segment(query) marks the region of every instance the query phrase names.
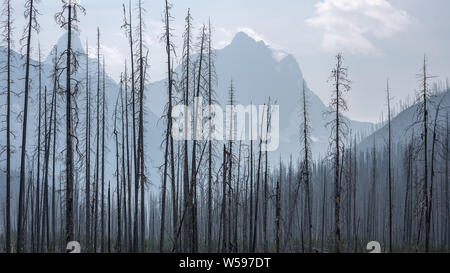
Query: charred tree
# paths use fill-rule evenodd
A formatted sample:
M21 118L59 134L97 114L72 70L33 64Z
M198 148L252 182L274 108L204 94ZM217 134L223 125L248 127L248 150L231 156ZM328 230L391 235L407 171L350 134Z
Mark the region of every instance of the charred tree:
M341 174L341 154L343 150L343 137L345 137L347 127L345 121L342 116L342 112L347 111L347 105L342 93L350 91L350 81L348 78L348 69L343 66L343 57L340 52L336 57L336 64L331 73L329 80L332 84L334 89L332 95L330 106L331 110L328 114L333 115L333 119L326 125L331 129L332 133L330 147L330 154L333 160L334 176L334 201L335 205L334 210L334 216L335 252L339 253L341 245L340 211L341 201L340 174Z

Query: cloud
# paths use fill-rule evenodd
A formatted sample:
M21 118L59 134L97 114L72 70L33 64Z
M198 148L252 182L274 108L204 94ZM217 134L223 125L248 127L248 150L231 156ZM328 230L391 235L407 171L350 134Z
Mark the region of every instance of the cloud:
M242 27L237 29L237 32L243 32L247 34L248 36L252 38L256 41L263 41L267 44L268 44L267 40L264 39L261 35L257 33L252 29L248 27Z
M252 29L248 27L238 27L234 29L227 29L222 27L218 27L216 32L215 35L217 38L217 42L213 46L219 49L220 49L230 44L237 32L243 32L256 41L262 41L266 44L270 44L264 37Z
M324 0L315 5L316 11L314 15L306 20L307 24L314 27L321 28L323 32L322 46L324 50L334 52L344 50L353 53L362 53L366 54L373 53L376 49L369 39L373 37L380 39L392 37L396 33L405 29L411 23L413 19L406 11L395 8L386 0Z

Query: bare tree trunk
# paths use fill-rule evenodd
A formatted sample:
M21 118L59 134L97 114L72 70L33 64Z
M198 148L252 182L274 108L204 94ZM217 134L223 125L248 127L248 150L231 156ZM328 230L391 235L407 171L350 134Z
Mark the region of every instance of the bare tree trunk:
M197 218L197 205L196 201L197 197L197 161L196 157L197 139L197 132L199 109L200 105L200 100L197 100L197 104L195 101L200 95L200 86L201 76L202 70L204 45L205 35L205 26L203 25L202 31L200 51L199 59L199 63L196 94L194 96L194 118L193 137L192 155L191 178L191 195L193 204L192 207L192 217L191 221L192 229L192 252L198 252L198 241Z
M110 183L108 183L108 201L107 199L108 205L107 204L108 212L108 217L107 221L108 221L107 225L108 247L108 253L111 253L111 200L110 187Z
M228 249L227 246L226 222L227 219L226 214L226 189L227 169L227 154L226 147L224 144L223 149L223 158L222 173L223 177L222 194L221 215L222 233L223 233L222 240L222 252L226 253Z
M102 131L101 135L102 141L101 164L101 177L102 175L101 184L101 220L100 218L101 226L101 252L104 253L105 251L105 209L105 172L105 84L106 86L105 79L105 73L106 75L105 66L105 57L103 57L103 80L102 85L103 83L102 96Z
M281 212L281 194L282 174L282 163L281 158L280 156L279 178L277 181L276 188L276 192L275 217L275 229L276 249L276 253L280 253L280 232Z
M311 204L310 181L310 144L309 140L310 136L309 128L308 109L307 100L305 87L305 83L303 80L303 86L302 90L303 96L303 132L304 168L305 185L306 193L305 191L306 196L305 197L306 207L305 207L308 220L307 222L308 228L308 241L309 253L313 252L312 251L312 215Z
M208 41L208 92L209 122L208 157L208 202L207 206L208 213L207 236L207 248L209 253L213 252L212 251L212 151L212 141L211 137L212 125L211 111L212 99L212 54L211 37L212 35L211 24L209 20Z
M444 99L446 94L444 94L441 99L436 108L435 116L433 126L432 150L431 153L431 167L430 188L430 194L429 203L427 207L428 210L426 215L428 224L430 225L431 223L432 212L433 196L433 186L435 178L435 154L436 146L438 139L437 133L438 127L438 121L441 104Z
M389 79L387 82L387 92L388 114L388 165L389 163L388 170L388 175L389 205L389 252L392 253L392 199L392 173L391 166L392 168L391 157L392 159L391 152L391 148L392 150L391 143L391 115L390 102L390 98Z
M134 52L134 44L132 23L131 0L129 3L129 22L127 21L126 14L126 9L123 5L125 26L129 40L130 49L131 77L131 84L132 106L132 145L133 153L134 171L135 189L134 194L135 198L134 207L134 217L131 216L131 179L129 179L128 199L128 206L130 237L130 251L138 252L138 228L137 224L138 206L138 185L139 181L138 170L138 164L136 148L136 95L135 85ZM133 231L133 236L131 236L131 219L134 218ZM131 237L133 238L132 243L131 242ZM129 174L129 178L132 176Z
M192 232L191 225L191 216L192 218L191 205L192 201L191 196L191 191L189 183L189 168L188 164L189 160L188 155L188 131L184 130L185 135L184 140L184 161L183 172L184 170L183 179L183 195L184 201L183 208L183 218L185 218L183 226L184 232L183 237L184 251L190 251L191 247ZM186 18L186 27L184 35L184 61L183 65L185 76L184 81L184 101L186 108L188 107L189 103L190 67L190 60L191 38L191 18L190 11L188 8L188 12ZM187 109L185 110L184 117L184 123L187 127L188 122Z
M423 125L423 141L424 163L424 182L423 187L425 207L424 209L427 213L429 204L428 183L428 110L427 106L428 94L428 89L427 80L429 77L427 73L426 66L426 57L424 57L423 68L423 82L422 80L423 88L422 92L423 100L423 121L422 119ZM426 214L425 233L425 250L428 254L429 250L430 225L428 217Z
M141 0L139 0L139 62L139 82L140 86L139 91L139 132L138 146L139 160L139 178L141 194L141 212L141 229L140 227L141 235L140 241L141 247L141 252L145 252L145 202L144 198L145 186L145 168L144 145L144 123L143 118L144 112L143 103L144 105L145 74L144 67L143 44L143 32L142 5Z
M50 248L50 243L49 210L48 189L49 185L48 181L49 171L50 144L53 119L53 106L56 98L52 96L51 108L50 113L51 111L49 125L47 129L47 114L45 114L45 154L44 180L44 219L45 227L43 224L43 232L45 229L46 241L46 251L48 252ZM44 98L45 98L44 102L45 108L44 112L47 113L47 103L46 99L47 95L47 87L45 87L45 94Z
M53 121L53 143L52 166L52 234L53 238L52 243L52 251L56 253L56 197L55 195L56 187L55 183L56 179L56 140L57 136L56 131L57 109L56 104L57 106L57 99L56 95L57 89L57 49L55 49L54 64L54 83L53 90L54 104L52 108L54 118Z
M86 248L89 253L91 244L90 239L91 239L90 232L91 227L90 226L90 211L91 207L90 198L90 164L90 120L90 92L89 69L89 48L87 43L86 46L86 104L86 153L85 157L86 161L85 188L86 193L85 202L86 217L85 230L85 238Z
M322 253L324 250L324 246L325 228L326 224L325 226L326 214L325 216L326 210L325 206L326 204L326 190L327 186L326 175L326 165L324 166L323 175L323 188L322 207L322 214L321 233L321 249Z
M7 16L6 34L7 48L7 96L6 131L6 162L7 160L6 167L6 246L5 250L7 254L11 252L11 189L10 191L11 185L11 41L11 1L9 0L6 2Z
M172 200L175 200L175 187L174 154L173 148L172 125L172 92L173 82L172 80L171 53L173 46L170 40L170 18L169 10L170 8L167 0L165 2L165 28L166 50L167 55L168 75L168 103L167 124L165 144L166 145L165 150L164 173L163 177L162 198L161 220L160 241L160 252L164 252L163 246L164 242L165 228L164 229L165 221L166 191L166 186L168 167L168 159L169 147L170 149L170 162L171 172ZM176 227L177 225L177 208L176 203L173 203L173 226ZM177 252L177 241L174 241L174 247ZM175 233L174 236L175 239Z
M39 84L38 105L39 103L38 110L38 125L37 156L37 165L36 174L37 172L36 181L36 197L35 214L36 220L35 218L35 222L36 246L37 248L32 251L41 251L41 234L40 229L41 225L40 196L41 195L40 190L40 158L41 158L40 154L41 146L40 148L41 140L41 120L42 110L41 112L42 104L42 98L41 100L42 94L42 77L41 79L42 73L41 65L40 48L39 51Z
M261 166L262 146L262 140L263 126L261 122L260 138L259 145L258 165L257 170L256 188L255 197L255 216L254 214L253 236L251 252L254 253L256 252L257 230L258 222L257 223L258 217L258 203L259 199L258 197L260 185ZM263 106L266 107L266 105ZM263 114L264 116L264 111Z
M350 89L350 81L347 77L347 68L343 66L343 57L340 52L336 57L336 65L331 74L331 78L333 79L333 87L334 85L333 95L331 103L332 112L335 116L329 124L330 124L334 134L332 139L333 149L331 152L334 158L334 196L335 202L334 213L335 221L334 225L335 243L335 252L339 253L341 246L341 238L340 215L341 198L340 175L342 171L341 168L341 157L342 141L344 136L344 132L342 128L345 124L345 120L341 119L341 112L348 110L343 96L343 92L348 92Z
M446 221L446 237L447 251L449 251L450 249L450 201L449 180L449 166L448 162L449 158L448 153L449 155L449 126L448 111L446 114L446 120L445 141L445 174L445 200ZM449 89L448 86L448 81L447 83L447 93Z
M247 250L249 251L252 249L253 233L253 166L253 126L252 128L253 122L253 111L251 111L250 116L250 122L251 126L250 131L250 158L249 162L250 166L250 175L249 173L250 179L250 198L249 203L250 201L250 205L249 222L250 220L249 227L249 238Z
M117 120L117 113L118 109L117 108L117 104L116 102L116 107L114 115L114 129L116 152L116 182L117 204L117 235L116 248L115 246L116 251L120 253L121 245L121 210L120 187L120 182L119 159L119 143L118 139ZM123 80L121 75L120 86L120 93L121 107L122 105L121 112L123 113L123 99L122 95L123 85ZM123 114L122 115L122 126L123 124ZM123 133L123 125L122 127L122 135Z
M73 237L73 147L72 138L73 134L72 127L72 105L71 82L71 60L72 54L71 50L72 36L72 5L69 1L68 12L68 41L66 61L66 107L66 243L72 241Z
M21 153L21 158L20 175L18 215L17 234L17 252L19 253L23 252L24 242L25 237L23 224L24 222L24 205L25 183L25 172L26 164L25 162L26 154L27 123L28 111L29 83L30 73L31 36L33 27L33 18L35 18L35 9L33 0L29 0L28 5L29 9L28 14L27 38L26 51L26 63L25 82L23 122L22 134Z
M240 179L241 157L242 141L239 142L238 162L238 166L236 184L235 198L235 202L234 209L235 207L234 218L234 252L238 254L238 220L239 206L240 202L239 201L240 191L240 187L239 187L241 182Z
M96 132L96 147L95 180L95 188L93 212L94 218L93 244L94 252L97 252L97 237L98 215L98 200L99 178L99 170L100 162L99 164L100 156L100 83L100 78L101 74L100 69L100 31L97 27L97 85L96 118L97 127Z
M125 144L126 139L125 138L125 132L126 134L125 125L125 113L127 106L127 99L124 104L124 97L122 92L121 97L121 121L122 129L121 133L122 137L122 177L122 186L123 202L120 207L123 208L123 221L117 224L123 225L123 229L125 230L124 235L124 248L127 249L127 237L128 233L127 224L127 218L126 189L127 175L127 171L125 163L125 145L128 145L128 143ZM123 248L122 243L122 236L120 236L120 245L118 242L118 252L121 252ZM128 92L126 87L127 83L126 72L125 77L122 81L122 91L124 82L125 84L125 92ZM118 200L120 200L120 196ZM122 217L118 217L118 219ZM125 97L126 98L126 94Z

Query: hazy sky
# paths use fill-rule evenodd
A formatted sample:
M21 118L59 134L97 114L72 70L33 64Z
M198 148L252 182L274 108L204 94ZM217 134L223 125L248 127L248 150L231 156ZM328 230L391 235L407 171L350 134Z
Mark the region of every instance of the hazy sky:
M385 92L386 78L389 77L395 102L413 95L418 84L414 74L419 72L424 53L428 55L430 73L444 80L450 75L450 21L447 14L450 9L450 0L323 0L319 1L307 0L244 0L175 0L173 4L174 27L176 31L177 45L181 47L181 34L187 9L190 8L197 28L210 17L215 29L215 48L221 48L230 42L236 32L244 31L256 39L263 40L273 48L293 54L297 60L311 89L328 103L331 88L327 80L334 61L333 56L339 51L343 52L353 86L352 92L346 96L350 105L348 115L355 120L377 121L385 107ZM92 47L96 39L96 26L101 27L103 51L108 57L106 61L108 73L117 79L128 55L127 42L120 27L123 21L122 0L80 0L88 12L85 16L80 16L80 36L83 42L88 39ZM162 27L163 0L142 0L147 11L146 20L146 41L150 51L151 65L150 76L152 81L165 78L164 48L159 39ZM39 37L45 55L62 34L62 30L55 25L54 16L62 4L59 0L43 0L39 5L41 30ZM24 0L14 0L15 14L16 41L20 36L24 27L23 10Z

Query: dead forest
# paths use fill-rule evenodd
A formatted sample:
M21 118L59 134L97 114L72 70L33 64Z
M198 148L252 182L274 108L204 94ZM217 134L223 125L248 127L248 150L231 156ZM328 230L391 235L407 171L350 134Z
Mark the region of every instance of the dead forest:
M399 108L391 104L392 94L389 83L395 79L378 79L386 82L384 111L387 115L377 128L384 128L384 133L365 134L351 130L344 115L350 106L345 97L352 91L351 69L346 66L343 54L337 53L329 73L330 98L327 115L329 134L328 155L314 156L311 147L310 105L305 83L298 91L298 142L301 148L274 160L264 148L267 144L263 137L272 125L270 111L263 112L264 122L259 127L257 140L233 141L233 122L227 127L230 137L223 141L192 139L176 140L173 135L173 107L183 103L194 116L182 115L196 129L198 112L217 102L216 86L218 81L227 81L229 87L227 105L250 102L236 101L236 94L243 91L229 79L223 79L216 73L213 17L198 29L194 23L195 10L186 10L186 18L174 18L171 13L174 6L165 0L160 42L166 49L166 102L163 116L157 118L164 129L162 135L147 123L149 115L145 102L152 99L149 70L151 62L145 38L145 17L149 11L144 8L144 0L124 1L121 33L129 48L116 93L111 91L107 72L109 56L102 52L102 30L98 27L96 36L86 46L86 53L73 49L73 37L82 30L77 26L89 12L76 0L62 0L60 11L54 17L55 23L67 32L66 48L53 47L50 65L44 65L38 44L39 34L45 27L39 24L39 0L27 0L23 10L13 11L10 0L4 0L1 9L1 64L0 127L2 187L0 191L0 253L37 253L66 252L67 242L80 242L82 252L93 253L161 252L167 253L286 253L367 252L366 244L378 240L384 252L449 252L450 246L449 142L448 97L449 86L430 74L428 57L417 56L417 87L415 101ZM183 48L176 48L173 40L174 22L183 23ZM396 132L401 112L415 116L404 132ZM161 140L159 156L149 153L148 140ZM203 116L200 122L213 133L212 116ZM26 26L15 25L14 18L23 14L27 20ZM276 104L276 93L267 100L266 106ZM150 175L151 164L158 165L157 175ZM14 53L14 43L20 45L22 54ZM194 103L200 96L202 104Z

